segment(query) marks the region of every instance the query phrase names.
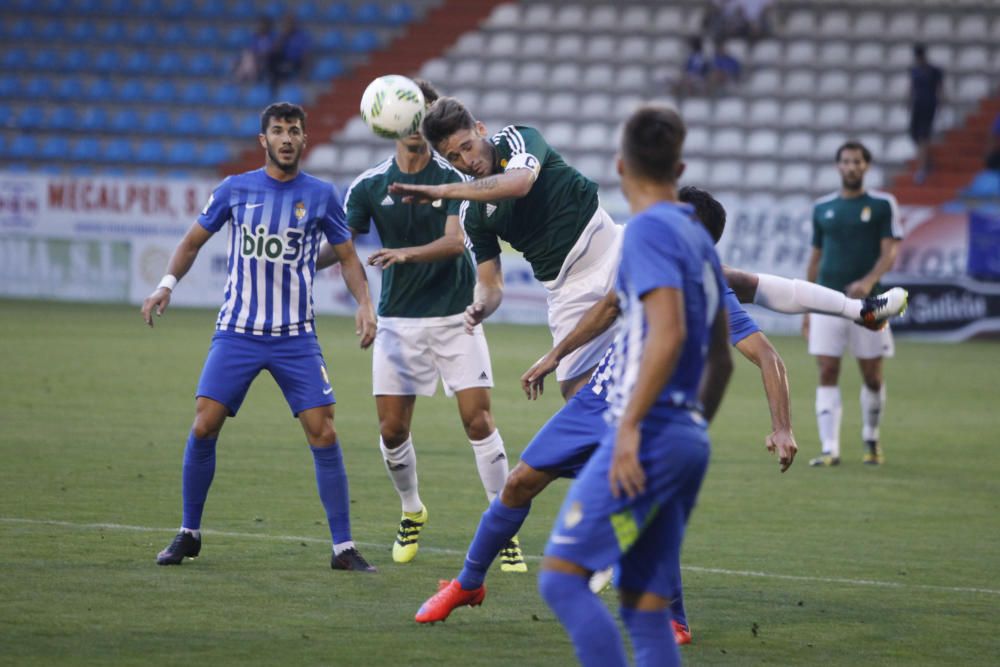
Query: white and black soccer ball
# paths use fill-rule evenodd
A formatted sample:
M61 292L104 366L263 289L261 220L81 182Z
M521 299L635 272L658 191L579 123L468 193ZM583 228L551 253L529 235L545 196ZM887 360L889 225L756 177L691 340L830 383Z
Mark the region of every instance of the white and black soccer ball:
M425 100L419 87L409 78L398 75L385 75L375 79L368 85L361 99L360 112L362 119L377 136L389 139L399 139L418 132L422 121L425 107Z

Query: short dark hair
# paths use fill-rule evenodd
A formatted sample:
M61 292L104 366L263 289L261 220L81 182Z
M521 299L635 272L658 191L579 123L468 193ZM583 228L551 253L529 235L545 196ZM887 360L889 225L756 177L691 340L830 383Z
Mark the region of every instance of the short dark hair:
M306 114L304 110L301 106L288 102L279 102L272 104L265 108L261 114L261 133L263 134L267 132L271 119L278 119L288 121L299 119L303 132L305 132L306 126Z
M621 147L622 160L640 175L651 180L674 182L676 167L681 157L681 152L686 132L684 123L678 112L669 106L653 104L640 106L627 120L622 134Z
M715 243L719 242L724 232L726 221L726 211L719 201L714 198L709 192L693 186L684 186L678 193L678 199L683 202L694 206L695 214L705 227Z
M422 93L425 101L425 105L429 106L438 100L441 96L438 90L428 81L422 78L413 78L412 80L418 87Z
M861 150L862 156L866 163L872 163L872 155L868 148L858 140L849 140L842 144L837 150L835 157L835 162L839 162L842 152L846 150Z
M438 99L427 111L421 125L421 130L426 140L434 147L457 131L475 128L475 119L465 106L455 98L446 96Z
M922 59L926 59L926 46L922 43L917 43L913 45L913 55L917 58Z

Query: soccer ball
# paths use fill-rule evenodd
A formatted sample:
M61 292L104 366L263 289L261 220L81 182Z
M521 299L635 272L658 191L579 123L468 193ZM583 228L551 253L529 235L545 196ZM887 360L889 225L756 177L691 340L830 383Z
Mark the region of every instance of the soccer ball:
M361 117L375 134L386 139L399 139L418 132L424 114L425 100L419 87L411 79L398 75L386 75L377 78L370 83L363 94L360 107Z

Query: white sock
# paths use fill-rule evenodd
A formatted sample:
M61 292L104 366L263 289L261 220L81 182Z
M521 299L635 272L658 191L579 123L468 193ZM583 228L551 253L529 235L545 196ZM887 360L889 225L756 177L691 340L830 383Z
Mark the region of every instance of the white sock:
M503 441L497 429L491 435L480 441L470 440L476 460L478 471L489 501L491 502L502 491L508 472L508 462Z
M840 452L840 445L839 436L842 412L841 396L839 386L818 386L816 393L816 411L819 434L823 453L829 454L834 457L839 458Z
M774 311L791 314L797 314L809 312L828 314L853 319L859 319L863 301L856 299L849 299L842 293L814 283L798 279L790 279L770 274L760 273L758 277L758 285L754 298L754 303Z
M867 441L879 441L879 427L886 400L886 388L884 382L878 391L873 391L863 384L860 391L860 400L862 415L862 440Z
M412 434L402 444L393 449L387 448L385 442L380 437L380 447L387 473L393 484L400 498L403 512L416 513L422 511L423 505L419 497L415 450L413 446Z
M200 530L194 529L190 529L182 526L179 532L182 532L190 534L196 538L196 539L200 539Z
M335 543L333 546L333 551L336 556L347 550L351 549L355 546L353 541L348 541L340 543Z

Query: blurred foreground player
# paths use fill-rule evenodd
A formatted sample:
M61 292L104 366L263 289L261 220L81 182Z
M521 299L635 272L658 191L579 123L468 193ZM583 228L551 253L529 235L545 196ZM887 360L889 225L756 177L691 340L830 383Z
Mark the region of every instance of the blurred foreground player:
M262 112L259 140L267 158L263 168L226 178L213 193L200 216L180 242L157 289L144 302L141 313L148 326L153 326L152 314L163 315L177 282L187 273L205 242L224 226L229 225L228 276L224 300L196 394L196 415L186 446L182 476L183 516L180 532L156 558L159 565L174 565L201 553L201 516L215 469L217 439L227 417L236 415L254 378L266 368L279 385L294 416L300 420L312 453L320 498L326 512L333 543L332 569L375 572L353 545L350 526L348 481L334 424L334 396L314 326L312 291L316 257L322 236L330 242L343 267L343 279L359 305L355 320L362 347L367 348L375 337L375 320L365 275L345 223L342 203L333 186L298 170L306 143L305 112L297 104L277 103Z

